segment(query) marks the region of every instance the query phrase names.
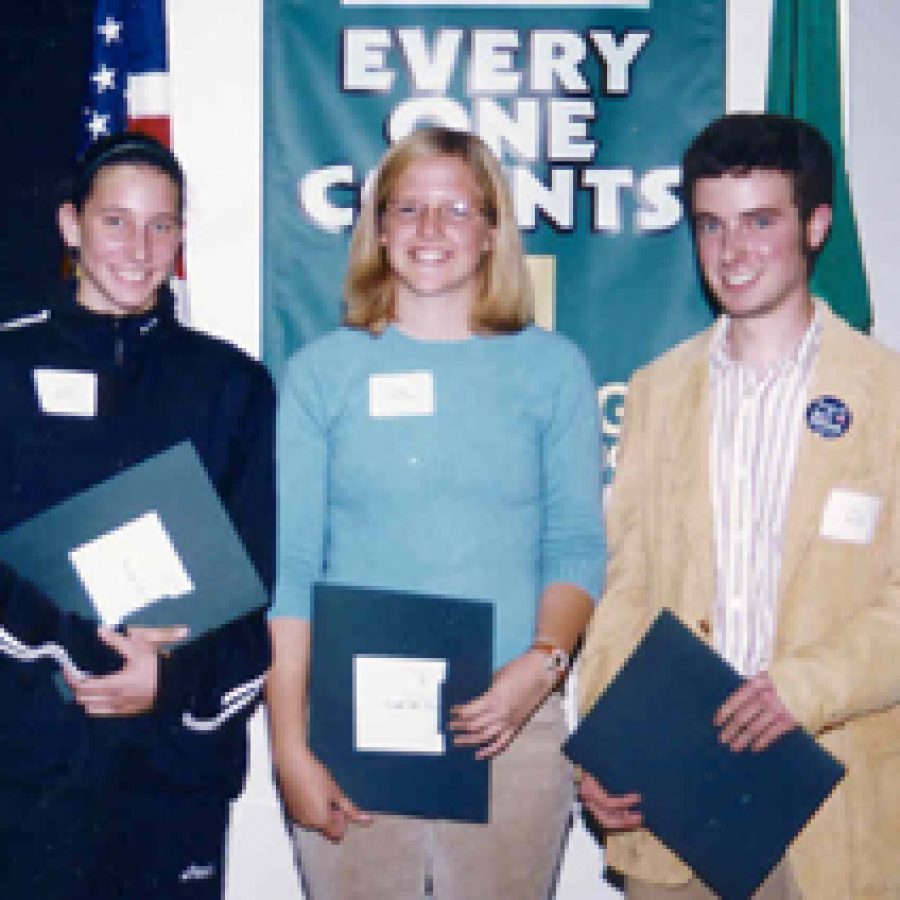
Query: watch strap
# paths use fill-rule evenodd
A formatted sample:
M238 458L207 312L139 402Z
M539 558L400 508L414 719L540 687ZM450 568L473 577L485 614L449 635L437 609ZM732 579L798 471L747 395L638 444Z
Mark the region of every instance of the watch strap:
M536 638L529 649L545 654L547 661L547 667L548 671L558 676L562 676L568 671L571 661L568 653L564 650L556 645L553 641L546 639Z

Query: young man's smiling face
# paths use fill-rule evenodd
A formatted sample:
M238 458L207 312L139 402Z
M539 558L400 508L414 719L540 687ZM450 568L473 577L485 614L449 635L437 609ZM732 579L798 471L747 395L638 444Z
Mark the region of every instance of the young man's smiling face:
M696 181L693 194L694 233L701 270L712 293L727 314L735 319L761 318L791 307L797 310L810 302L808 283L811 251L817 251L826 237L831 219L831 207L819 205L803 223L795 201L791 176L781 171L755 169L748 172L701 178Z

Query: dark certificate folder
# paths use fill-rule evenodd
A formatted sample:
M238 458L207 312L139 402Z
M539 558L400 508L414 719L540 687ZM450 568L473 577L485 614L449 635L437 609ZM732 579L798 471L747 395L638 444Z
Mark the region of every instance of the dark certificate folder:
M189 640L267 604L267 594L192 444L184 441L62 502L0 535L0 558L36 586L62 609L92 620L125 625L187 625L190 629ZM124 615L109 617L100 597L116 603L128 597L146 602Z
M490 603L379 589L316 584L313 597L309 737L310 748L322 760L346 794L361 808L376 812L484 823L489 819L489 762L476 759L473 748L456 748L445 728L451 706L473 699L487 689L492 679L494 611Z
M734 752L719 743L712 718L719 707L743 680L718 654L699 639L668 610L662 611L611 684L563 747L566 754L614 794L640 792L645 826L690 866L724 900L748 899L786 852L787 847L843 777L844 767L801 728L794 729L763 752Z

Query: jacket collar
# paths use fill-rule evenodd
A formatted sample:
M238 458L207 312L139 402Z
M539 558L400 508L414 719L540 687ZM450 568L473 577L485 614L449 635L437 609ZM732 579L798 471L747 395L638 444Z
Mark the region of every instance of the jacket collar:
M686 356L679 371L668 383L662 408L668 410L668 422L665 452L671 462L665 469L674 473L671 491L682 512L679 521L686 553L691 561L689 595L684 597L689 606L684 612L691 621L709 617L715 590L715 555L709 472L709 355L714 326L702 333L686 347Z
M148 311L133 315L121 316L99 313L84 308L75 301L75 287L70 286L65 296L50 307L50 319L62 337L101 360L109 353L130 355L136 348L144 344L146 340L170 329L176 323L174 297L168 289L161 290L156 304Z

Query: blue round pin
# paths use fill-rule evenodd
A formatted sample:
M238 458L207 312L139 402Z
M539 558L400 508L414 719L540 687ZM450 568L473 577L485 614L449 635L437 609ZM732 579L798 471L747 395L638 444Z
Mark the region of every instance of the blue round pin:
M853 417L847 404L838 398L826 395L813 399L806 408L806 421L809 428L815 433L827 438L834 438L842 436L849 430Z

